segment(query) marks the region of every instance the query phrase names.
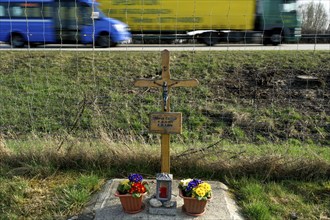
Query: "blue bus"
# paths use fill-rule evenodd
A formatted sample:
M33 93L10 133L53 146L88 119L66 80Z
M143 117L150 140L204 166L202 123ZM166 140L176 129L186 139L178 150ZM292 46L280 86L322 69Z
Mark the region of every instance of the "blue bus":
M0 0L0 41L7 43L16 48L27 46L34 46L40 44L50 44L57 43L61 44L70 43L93 44L93 46L108 47L115 46L120 43L127 43L131 41L131 34L128 25L118 20L106 17L98 7L98 3L92 0Z

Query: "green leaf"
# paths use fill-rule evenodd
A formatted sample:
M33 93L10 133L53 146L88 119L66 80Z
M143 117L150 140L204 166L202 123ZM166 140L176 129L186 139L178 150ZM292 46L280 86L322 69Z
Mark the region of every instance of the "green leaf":
M148 183L146 182L144 182L144 185L146 189L146 192L149 192L150 191L150 187Z
M117 189L120 194L124 194L128 193L128 192L130 189L131 188L130 185L124 184L119 184L117 188Z
M133 198L137 198L141 197L141 194L139 193L133 193L132 196Z

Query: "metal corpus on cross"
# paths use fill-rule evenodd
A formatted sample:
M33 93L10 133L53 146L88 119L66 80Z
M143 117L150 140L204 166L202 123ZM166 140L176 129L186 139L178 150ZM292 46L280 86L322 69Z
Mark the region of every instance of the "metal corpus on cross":
M162 117L166 117L167 114L170 114L170 89L176 87L196 87L199 83L197 79L181 80L175 80L171 79L170 72L169 64L170 60L169 51L164 49L161 53L161 57L162 61L161 63L162 67L161 79L155 80L157 79L139 79L135 80L134 85L138 87L155 87L162 88L162 110L163 112ZM159 127L160 126L164 125L169 127L161 133L161 173L170 173L170 133L176 133L174 132L170 132L172 126L170 120L166 120L166 123L158 123Z

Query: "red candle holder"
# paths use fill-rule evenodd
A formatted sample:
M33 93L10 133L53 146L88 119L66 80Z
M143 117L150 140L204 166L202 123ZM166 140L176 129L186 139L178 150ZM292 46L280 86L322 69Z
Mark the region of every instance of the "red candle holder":
M157 174L156 179L157 183L156 194L156 198L161 201L166 201L171 200L172 188L172 181L173 177L172 174L160 173L161 174Z

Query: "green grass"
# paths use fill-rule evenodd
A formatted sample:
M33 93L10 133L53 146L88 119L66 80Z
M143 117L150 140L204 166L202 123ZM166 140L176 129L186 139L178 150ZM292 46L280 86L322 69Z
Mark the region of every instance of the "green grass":
M1 198L0 209L0 218L9 220L16 219L65 219L71 215L80 213L79 212L89 200L91 195L100 188L103 181L100 177L93 174L80 174L76 172L72 172L68 173L58 173L45 178L39 178L38 176L30 177L23 176L1 177L0 200Z
M330 182L325 180L313 182L288 180L273 182L266 182L254 179L243 178L238 180L232 181L233 186L238 190L234 192L238 198L238 204L243 208L245 215L252 219L290 219L294 218L303 219L319 219L322 217L330 216L329 208L330 206Z
M205 141L219 136L238 142L255 142L263 139L273 142L291 139L320 143L328 145L329 122L330 120L326 102L329 92L328 70L330 65L327 61L329 57L328 52L292 52L288 51L268 52L226 51L228 52L171 52L171 68L172 78L179 79L197 78L201 84L195 88L176 88L171 90L171 105L173 111L179 111L183 113L184 142L196 140ZM0 122L3 134L23 136L32 133L39 135L64 135L69 134L75 136L99 136L99 130L104 129L107 133L135 134L142 134L147 141L154 141L154 136L147 138L148 113L160 110L161 96L159 89L146 89L133 87L133 81L138 78L152 78L159 77L160 65L160 52L154 52L94 52L90 53L78 52L41 52L31 51L26 53L5 51L0 53L2 64L0 71L1 88L0 101ZM320 81L317 87L310 84L297 84L294 78L298 75L316 75Z

